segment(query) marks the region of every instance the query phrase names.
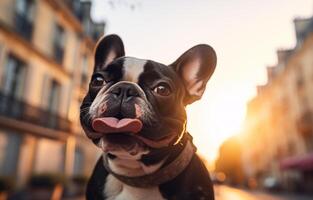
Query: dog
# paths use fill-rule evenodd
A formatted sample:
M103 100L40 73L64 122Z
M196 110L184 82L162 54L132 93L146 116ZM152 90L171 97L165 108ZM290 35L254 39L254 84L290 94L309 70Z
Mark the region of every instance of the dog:
M191 135L186 131L186 124L187 120L185 107L201 98L205 90L206 84L215 70L216 62L216 54L213 48L205 44L195 46L183 53L176 61L169 65L165 65L154 61L132 57L126 57L123 42L118 35L113 34L102 38L98 41L95 51L94 71L89 84L89 89L80 107L80 119L83 130L91 141L102 149L103 154L98 161L87 184L86 195L87 200L159 200L163 199L176 200L195 200L199 199L214 200L213 186L208 172L204 164L196 153L196 148L193 144Z

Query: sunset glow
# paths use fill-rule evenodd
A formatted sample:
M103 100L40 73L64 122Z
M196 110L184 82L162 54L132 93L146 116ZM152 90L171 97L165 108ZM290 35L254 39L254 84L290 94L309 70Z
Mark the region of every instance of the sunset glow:
M295 1L291 0L265 1L190 1L133 1L137 5L135 9L131 9L123 4L117 5L112 9L104 0L95 0L95 10L94 15L95 19L107 19L107 33L117 33L123 38L127 55L142 58L146 58L168 64L172 62L185 51L196 44L203 43L210 44L217 52L217 66L215 72L207 85L207 90L201 100L187 107L188 115L188 129L193 136L199 153L209 161L214 161L218 153L219 148L223 141L233 135L239 133L245 114L247 101L256 94L255 86L266 82L266 66L276 63L275 49L293 47L295 41L292 21L294 17L311 15L312 1L308 0Z
M189 119L188 126L188 130L192 133L194 137L194 141L198 148L199 153L205 157L209 161L214 161L218 153L218 148L223 141L233 135L239 133L244 118L245 112L245 105L244 103L246 99L244 94L235 94L230 91L227 93L219 93L215 96L211 97L211 99L209 93L205 93L204 99L194 104L195 105L190 105L187 109Z

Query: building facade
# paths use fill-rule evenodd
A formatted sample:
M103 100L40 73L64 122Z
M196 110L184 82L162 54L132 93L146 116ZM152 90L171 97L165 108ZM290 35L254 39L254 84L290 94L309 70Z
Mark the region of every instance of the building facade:
M313 191L313 18L307 19L295 19L295 26L297 44L294 49L284 50L277 50L278 64L267 68L268 82L264 85L257 87L257 95L248 103L244 131L243 160L247 179L257 180L260 186L266 184L267 180L271 179L278 183L283 188L293 190L302 190Z
M68 176L83 175L88 175L92 169L99 154L94 146L85 137L80 127L79 118L79 106L86 91L93 64L93 52L96 41L103 34L104 28L104 23L94 23L90 16L91 2L76 0L1 0L0 5L0 176L6 176L14 178L17 184L24 184L32 174L47 173L56 173Z

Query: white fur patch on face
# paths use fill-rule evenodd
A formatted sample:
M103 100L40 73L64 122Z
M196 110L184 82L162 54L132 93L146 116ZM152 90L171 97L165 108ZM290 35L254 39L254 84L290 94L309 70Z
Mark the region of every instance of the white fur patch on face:
M123 80L132 82L137 83L138 83L138 79L140 75L144 71L144 67L147 62L147 60L135 58L130 57L126 57L123 64L124 68L124 76Z
M110 174L106 179L106 181L104 189L105 196L106 196L108 200L147 200L145 199L154 200L165 200L160 191L158 187L146 188L138 188L127 185L123 183Z

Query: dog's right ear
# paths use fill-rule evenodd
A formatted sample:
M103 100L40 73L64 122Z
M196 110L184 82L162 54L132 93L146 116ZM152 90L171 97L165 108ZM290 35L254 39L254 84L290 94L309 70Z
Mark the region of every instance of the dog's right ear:
M123 44L122 39L117 35L113 34L100 38L96 46L95 53L95 58L94 71L102 70L103 69L110 63L114 60L125 55L124 45Z

